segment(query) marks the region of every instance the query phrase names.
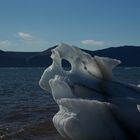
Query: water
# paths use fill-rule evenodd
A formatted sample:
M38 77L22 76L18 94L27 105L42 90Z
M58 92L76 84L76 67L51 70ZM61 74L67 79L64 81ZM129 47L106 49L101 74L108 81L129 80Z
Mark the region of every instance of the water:
M59 135L56 131L52 124L51 117L56 113L58 109L52 98L50 94L46 94L38 85L38 82L44 70L44 68L0 68L0 135L0 139L11 140L11 139L15 140L28 139L28 140L32 139L43 140L43 139L48 140L61 139Z
M44 70L44 68L0 68L0 140L62 140L61 136L58 134L53 125L51 119L53 115L57 112L58 108L51 96L50 94L46 94L38 85L38 82ZM118 77L119 80L134 84L140 84L140 68L116 68L118 69L114 70L114 74Z

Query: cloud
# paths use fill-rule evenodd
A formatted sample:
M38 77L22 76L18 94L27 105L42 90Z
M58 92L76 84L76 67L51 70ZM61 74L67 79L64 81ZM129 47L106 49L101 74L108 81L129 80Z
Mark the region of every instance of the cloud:
M19 31L21 32L17 32L16 36L17 34L17 37L21 40L17 40L20 41L18 43L23 45L26 46L35 46L33 47L40 46L47 46L48 44L48 40L38 37L35 36L30 34L31 33L23 32Z
M29 41L33 40L34 37L28 33L23 32L19 32L17 33L18 35L22 40Z
M105 45L105 42L101 41L93 40L82 40L81 43L85 45L94 46L101 46Z
M4 41L0 41L0 47L3 47L1 48L6 47L7 47L11 46L11 42L8 40L2 40Z
M41 49L39 48L44 48L49 47L47 46L51 43L46 39L41 37L37 37L27 32L23 32L19 31L19 32L14 33L12 37L11 35L11 38L7 39L6 38L2 40L0 40L0 51L1 49L4 50L21 50L19 51L23 50L26 51L24 50L31 51L37 51Z

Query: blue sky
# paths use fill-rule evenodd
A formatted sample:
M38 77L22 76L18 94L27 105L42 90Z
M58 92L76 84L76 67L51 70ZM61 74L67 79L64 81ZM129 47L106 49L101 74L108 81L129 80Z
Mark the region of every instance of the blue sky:
M128 45L140 45L140 0L0 0L0 49L4 50L17 51L42 51L59 43L62 42L75 45L85 49L95 50L113 46Z

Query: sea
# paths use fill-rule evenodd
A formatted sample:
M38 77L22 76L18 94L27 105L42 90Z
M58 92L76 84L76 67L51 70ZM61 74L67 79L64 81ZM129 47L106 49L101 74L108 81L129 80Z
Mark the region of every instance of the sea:
M51 95L47 93L39 87L38 83L41 76L45 68L0 68L0 140L63 140L63 138L59 135L54 127L52 122L52 118L57 111L58 111L58 107L55 103ZM113 72L114 76L121 81L137 85L140 84L140 68L136 67L130 68L132 67L117 67Z

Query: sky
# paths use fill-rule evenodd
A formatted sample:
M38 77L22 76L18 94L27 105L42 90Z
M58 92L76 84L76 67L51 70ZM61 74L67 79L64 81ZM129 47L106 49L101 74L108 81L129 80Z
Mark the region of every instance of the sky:
M110 47L114 47L126 45L133 45L140 46L140 0L0 0L0 50L9 51L42 51L47 49L62 42L72 45L74 45L84 49L92 50L96 50L105 48Z

